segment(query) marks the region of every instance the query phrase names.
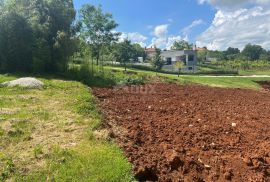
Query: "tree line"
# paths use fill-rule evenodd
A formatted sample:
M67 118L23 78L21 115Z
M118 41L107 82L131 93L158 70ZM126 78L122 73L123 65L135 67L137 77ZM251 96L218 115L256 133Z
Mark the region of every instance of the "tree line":
M0 69L6 71L21 71L50 72L61 71L65 69L67 65L68 58L75 50L75 46L76 39L74 35L76 31L73 25L76 13L74 9L73 2L69 0L1 0L0 7L1 7L0 20Z
M92 60L92 64L98 65L102 62L110 60L117 60L124 63L128 59L135 59L145 56L144 49L138 44L133 44L128 40L121 42L118 41L121 34L115 31L118 25L114 20L112 14L103 12L101 6L96 7L89 4L83 5L77 14L72 0L0 0L0 71L17 72L36 72L40 73L45 72L62 72L67 70L70 62L76 57L80 57L84 58L88 61Z
M241 52L238 48L229 47L227 50L223 51L212 51L208 50L198 51L198 55L199 61L203 61L208 58L216 58L217 61L232 61L236 60L241 61L256 61L261 60L266 61L270 61L270 51L268 51L261 46L259 45L247 44Z
M101 6L94 6L90 4L85 4L77 13L74 7L73 0L0 0L0 71L11 72L27 72L48 73L63 72L68 70L70 64L79 59L84 63L91 65L92 69L97 65L103 65L113 61L117 61L124 65L128 62L133 60L136 61L140 57L146 58L144 48L137 44L133 44L127 39L120 42L119 40L121 33L116 31L118 25L113 18L112 14L104 12ZM267 51L260 46L248 44L241 52L238 48L229 48L225 51L198 51L198 58L202 61L207 57L213 57L219 60L246 60L250 61L259 60L263 60L270 61L270 51ZM185 41L178 41L173 44L172 49L182 50L185 49L192 49L193 45ZM160 69L162 62L159 51L153 62L155 68Z

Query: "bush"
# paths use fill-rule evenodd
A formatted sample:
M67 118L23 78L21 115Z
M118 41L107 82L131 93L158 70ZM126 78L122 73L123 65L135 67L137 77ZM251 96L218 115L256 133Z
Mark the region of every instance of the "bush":
M132 72L130 73L118 71L114 71L101 69L97 66L92 67L90 64L85 63L81 65L76 65L72 64L67 71L64 76L69 79L76 80L82 82L87 85L91 86L104 87L108 87L116 85L132 85L143 84L145 79L144 80L144 75L139 75Z

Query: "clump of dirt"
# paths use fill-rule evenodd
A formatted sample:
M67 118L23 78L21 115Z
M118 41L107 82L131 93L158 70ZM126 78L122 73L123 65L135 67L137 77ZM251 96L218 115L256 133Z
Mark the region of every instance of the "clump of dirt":
M152 84L153 85L123 87L115 89L101 88L95 89L95 94L100 100L101 106L108 120L108 126L112 126L110 123L113 123L112 131L115 138L124 151L129 160L134 166L134 171L136 178L140 181L254 181L270 181L270 92L259 92L250 90L214 88L199 86L181 86L174 84ZM122 128L121 132L117 132L117 127Z

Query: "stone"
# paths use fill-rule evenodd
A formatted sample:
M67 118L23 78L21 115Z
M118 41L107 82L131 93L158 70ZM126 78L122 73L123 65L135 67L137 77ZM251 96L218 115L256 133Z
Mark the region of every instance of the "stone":
M211 166L210 165L206 165L205 163L204 167L208 170L212 169L211 168Z
M243 160L247 166L252 166L253 164L251 158L247 157L246 156Z
M29 77L24 77L26 78L21 78L16 80L10 81L5 82L1 84L2 86L11 87L16 87L16 86L28 88L37 89L42 89L44 87L44 83L40 81L35 78Z

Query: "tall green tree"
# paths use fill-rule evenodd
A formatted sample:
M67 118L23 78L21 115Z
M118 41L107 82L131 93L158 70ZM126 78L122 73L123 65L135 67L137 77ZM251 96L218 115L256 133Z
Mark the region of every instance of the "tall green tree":
M145 58L146 56L143 46L142 48L141 45L136 43L134 44L132 44L133 59L137 61L138 57L142 57Z
M235 48L229 47L225 52L224 50L224 55L227 60L234 60L239 56L240 52L241 51L237 48Z
M3 26L0 31L2 31L6 34L1 33L0 49L4 49L6 43L12 47L7 51L1 50L2 54L0 58L2 61L4 58L9 59L8 52L13 51L12 56L21 55L19 64L17 60L18 59L12 58L12 61L7 61L7 64L1 65L2 69L7 69L8 66L13 68L13 70L24 71L28 70L40 72L43 71L50 72L63 71L67 66L70 57L74 51L73 41L75 40L74 32L72 31L73 27L73 22L75 19L75 11L72 0L4 0L1 6L0 21L1 26ZM15 60L17 67L11 66ZM11 45L16 43L16 45Z
M191 44L184 40L180 40L182 41L175 41L172 47L170 48L173 50L191 50L193 48L193 44Z
M97 64L99 64L100 54L103 47L103 46L107 46L114 42L118 39L119 33L113 32L113 31L118 25L113 19L113 18L112 14L103 12L101 6L96 7L92 5L88 4L86 4L81 8L80 13L81 35L85 40L85 41L89 43L91 47L92 56L96 58L97 62Z
M48 45L50 49L50 55L52 61L48 62L47 69L55 68L54 72L55 71L60 70L60 71L65 70L67 65L68 59L74 52L73 45L73 36L71 31L72 27L72 24L75 19L76 13L72 0L47 0L48 11L47 14L48 18L47 23L48 32L47 33L48 37L47 39Z
M155 68L156 72L156 73L161 70L165 63L164 62L161 57L161 50L157 48L154 49L156 49L156 53L152 61L151 62L152 66Z
M253 60L258 60L262 54L266 53L266 51L259 45L257 45L247 44L241 53L244 56L249 60L255 61Z
M131 43L132 42L126 39L122 42L115 45L116 46L115 55L117 59L120 63L124 65L125 69L126 72L127 65L126 67L128 61L133 57L132 48L133 50L133 48Z
M0 18L0 69L11 72L20 71L31 71L32 67L32 49L33 37L31 28L26 19L17 13L13 9L3 14Z
M239 54L240 52L240 51L238 48L234 48L230 47L228 48L227 48L226 52L225 50L226 55L230 55Z

